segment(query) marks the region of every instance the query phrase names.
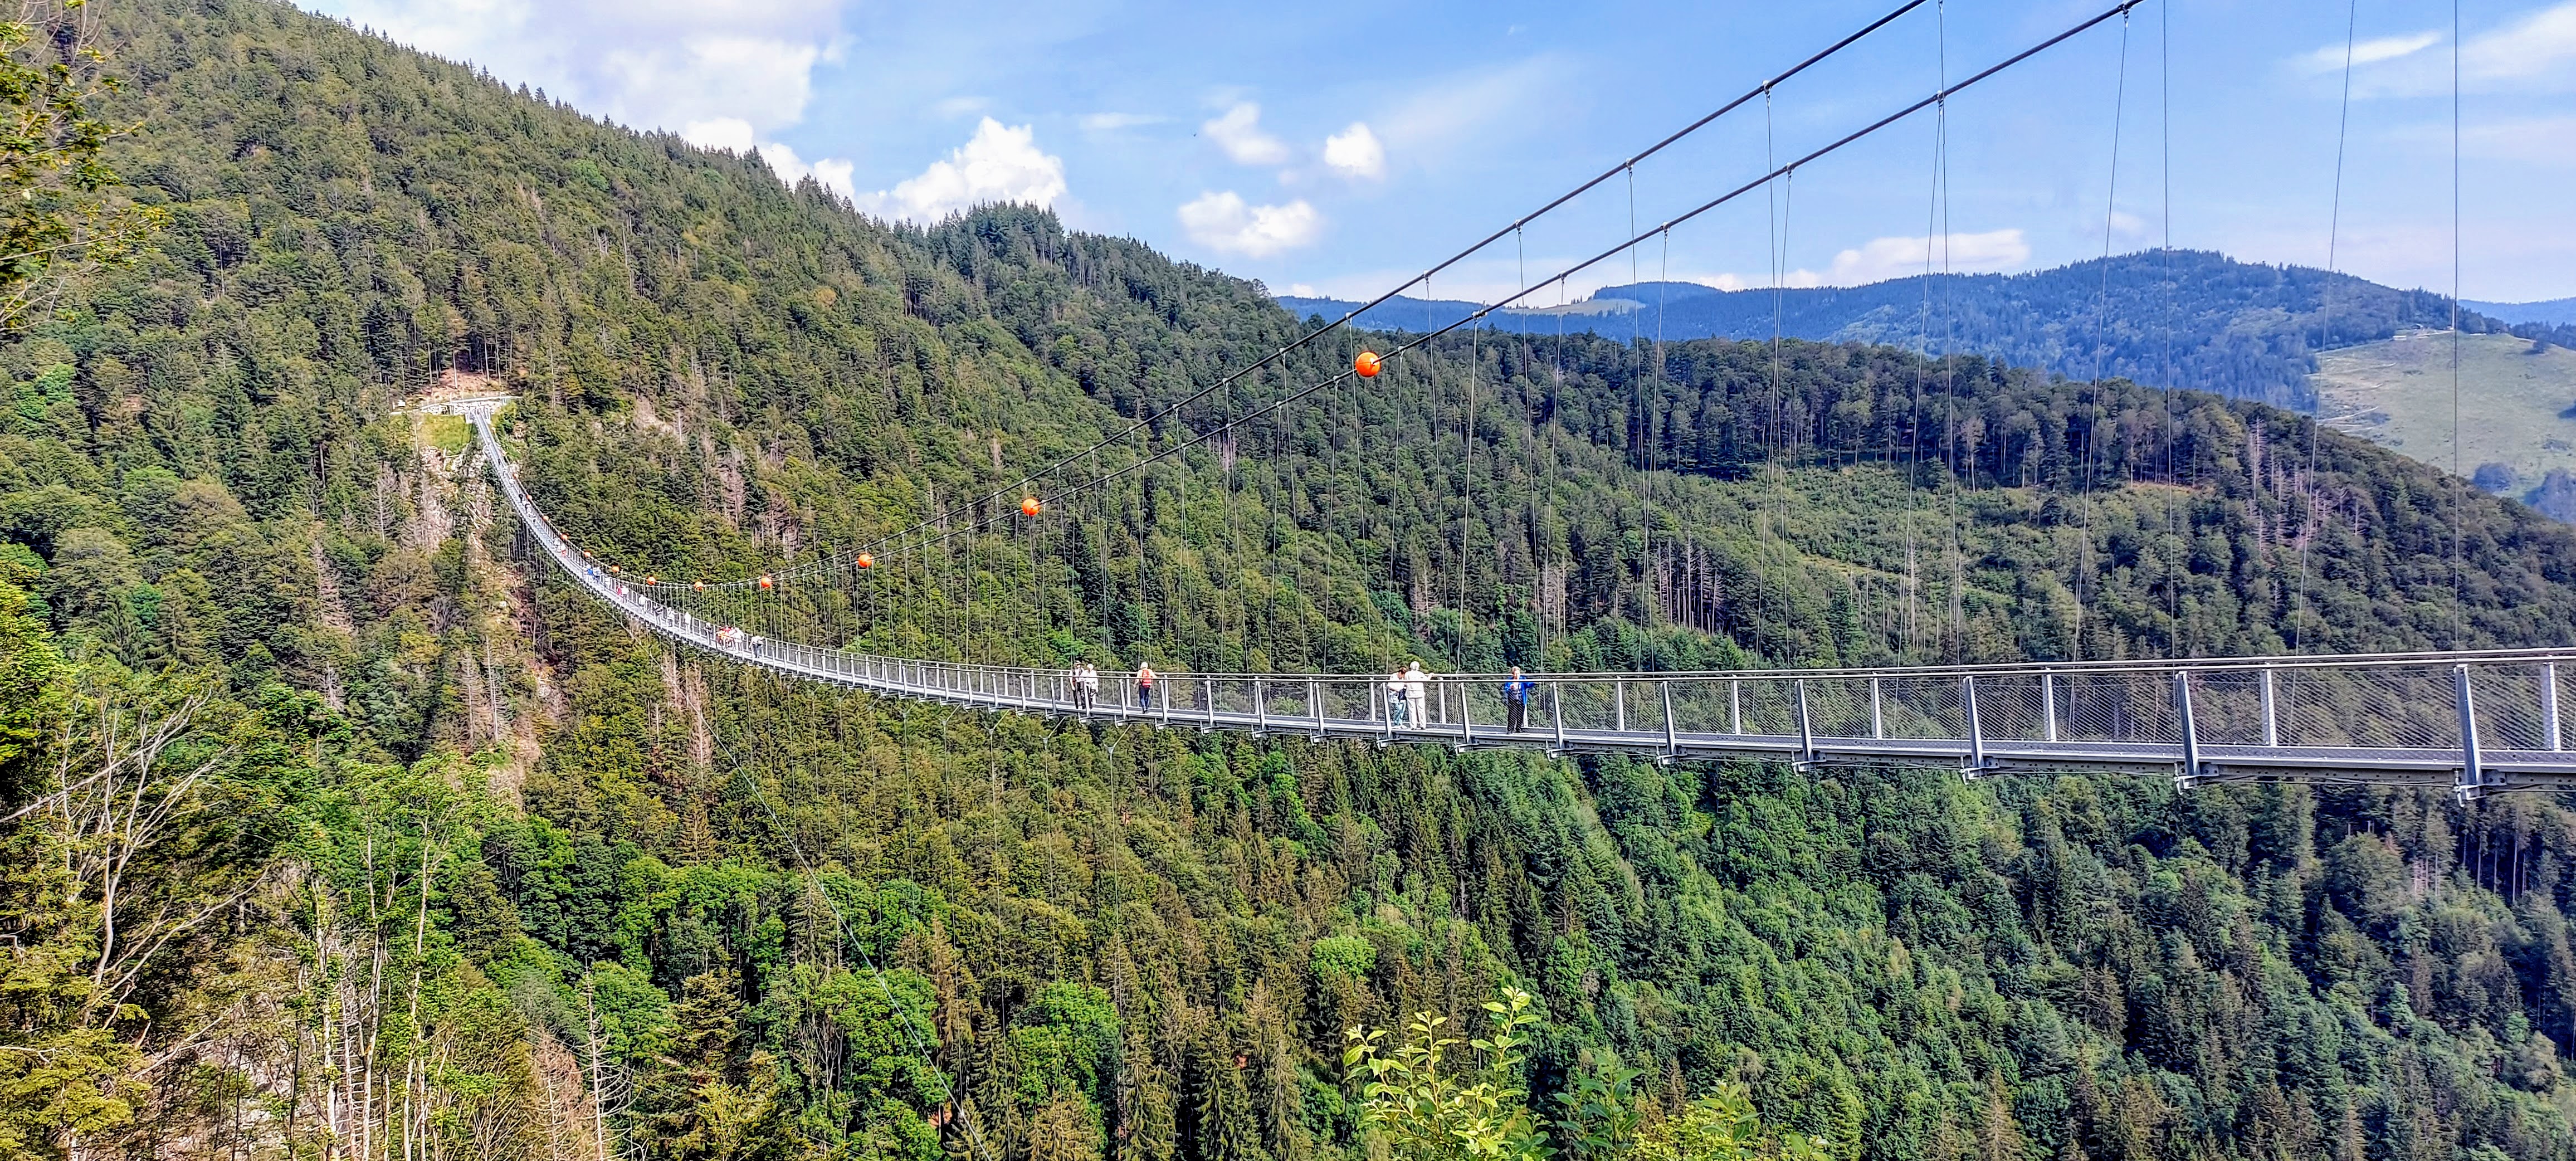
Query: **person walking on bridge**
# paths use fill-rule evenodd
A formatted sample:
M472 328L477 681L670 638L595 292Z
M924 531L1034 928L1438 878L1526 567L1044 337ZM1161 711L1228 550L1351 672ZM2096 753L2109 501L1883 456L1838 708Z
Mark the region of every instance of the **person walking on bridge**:
M1507 731L1511 733L1525 732L1528 700L1534 689L1534 683L1525 677L1520 667L1514 666L1511 671L1510 680L1506 682L1503 689L1507 712Z
M1098 685L1098 672L1088 661L1077 661L1073 667L1070 676L1072 700L1077 710L1087 714L1095 704Z
M1405 670L1400 666L1388 676L1386 683L1388 718L1391 727L1403 727L1410 724L1409 720L1406 675Z
M1428 725L1430 720L1427 689L1427 676L1418 659L1409 662L1404 674L1407 700L1411 703L1411 712L1418 720L1418 724Z
M1139 709L1150 709L1156 677L1149 664L1141 663L1136 674L1136 687L1137 705Z

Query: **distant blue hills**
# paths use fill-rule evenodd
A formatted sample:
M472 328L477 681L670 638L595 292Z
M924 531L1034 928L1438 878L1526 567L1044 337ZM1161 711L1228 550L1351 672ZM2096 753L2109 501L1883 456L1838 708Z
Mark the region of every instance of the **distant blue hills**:
M2449 325L2449 298L2426 290L2402 290L2314 268L2242 262L2208 251L2146 251L2029 273L1915 276L1855 287L1724 291L1694 283L1653 282L1602 288L1586 301L1562 307L1497 311L1486 324L1505 333L1590 332L1617 339L1768 338L1775 333L1807 340L1888 344L1929 352L1973 354L2080 378L2123 377L2145 384L2203 389L2309 411L2315 404L2307 379L2318 350L2387 338L2402 330ZM1398 297L1364 314L1356 321L1368 329L1417 333L1461 321L1483 304ZM2549 328L2545 313L2524 320L2484 312L2472 303L2462 314L2462 329L2481 332ZM1338 299L1280 296L1277 301L1298 314L1336 318L1362 304ZM2535 333L2563 344L2575 335Z
M2576 325L2576 297L2518 303L2493 302L2462 299L2462 305L2483 315L2511 324L2532 324L2563 327Z

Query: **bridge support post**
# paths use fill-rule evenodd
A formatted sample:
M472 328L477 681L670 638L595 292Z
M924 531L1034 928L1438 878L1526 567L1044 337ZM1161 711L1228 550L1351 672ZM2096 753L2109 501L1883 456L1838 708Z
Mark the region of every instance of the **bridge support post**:
M2275 669L2266 665L2260 672L2260 685L2263 743L2267 748L2280 746L2275 688Z
M2483 776L2481 747L2475 718L2469 666L2463 664L2454 667L2455 697L2460 729L2462 764L2455 792L2463 802L2483 797L2486 792Z
M1962 698L1969 745L1968 765L1962 774L1972 780L1985 772L1987 765L1984 752L1981 724L1973 676L1962 676Z
M1458 684L1459 714L1462 735L1461 750L1472 746L1472 715L1470 710L1471 684L1461 680Z
M1816 762L1817 756L1814 741L1809 704L1807 680L1802 678L1796 681L1796 694L1801 744L1801 764L1811 766Z
M1255 678L1253 685L1253 697L1256 716L1256 737L1264 737L1267 733L1266 684L1261 678Z
M1730 707L1730 733L1740 736L1744 733L1740 693L1741 684L1740 679L1729 679L1728 684Z
M1562 754L1565 744L1565 730L1562 713L1562 681L1552 681L1550 685L1551 693L1551 710L1554 729L1555 741L1554 750Z
M2045 740L2052 743L2057 742L2060 736L2056 694L2055 673L2042 673L2042 693L2044 705Z
M1320 692L1320 683L1318 679L1310 678L1308 684L1309 706L1313 720L1316 738L1325 737L1324 710Z
M1874 739L1883 740L1885 736L1883 709L1882 678L1872 676L1870 684L1872 728Z
M2564 747L2559 713L2557 665L2553 662L2542 665L2540 700L2543 733L2548 749L2554 752L2563 751Z
M1669 680L1659 680L1658 684L1663 716L1663 724L1666 748L1663 760L1668 764L1678 756L1677 737L1673 712Z
M1614 730L1623 734L1626 730L1626 720L1624 700L1624 679L1616 679L1614 683Z
M2198 753L2198 743L2189 680L2191 675L2187 671L2175 673L2173 697L2181 743L2182 757L2181 769L2177 782L2187 789L2198 781L2202 771Z

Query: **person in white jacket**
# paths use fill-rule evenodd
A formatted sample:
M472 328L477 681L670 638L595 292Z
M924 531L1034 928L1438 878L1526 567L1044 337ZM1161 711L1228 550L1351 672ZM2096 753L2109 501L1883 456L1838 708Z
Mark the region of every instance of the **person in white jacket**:
M1423 724L1427 724L1429 719L1426 682L1427 676L1417 659L1409 663L1404 675L1407 697Z

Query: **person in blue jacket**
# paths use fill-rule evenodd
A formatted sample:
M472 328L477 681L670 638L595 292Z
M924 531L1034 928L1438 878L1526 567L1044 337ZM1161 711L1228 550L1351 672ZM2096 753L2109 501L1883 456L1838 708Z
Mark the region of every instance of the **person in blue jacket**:
M1516 666L1511 669L1510 680L1505 683L1503 690L1507 711L1507 731L1514 733L1523 732L1526 728L1528 702L1536 684L1525 677L1521 669Z

